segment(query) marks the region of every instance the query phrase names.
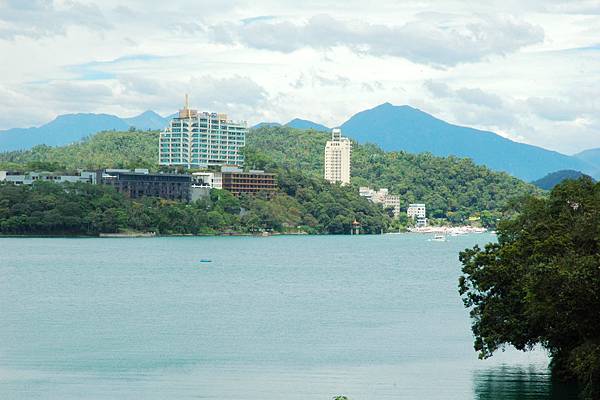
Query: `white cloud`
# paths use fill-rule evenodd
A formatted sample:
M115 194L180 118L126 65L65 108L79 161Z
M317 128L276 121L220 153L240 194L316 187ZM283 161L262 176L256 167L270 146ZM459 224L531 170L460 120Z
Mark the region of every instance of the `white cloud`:
M466 88L452 89L446 83L430 80L424 81L424 86L433 94L438 97L451 98L455 98L472 105L494 109L498 109L503 107L503 101L501 97L495 94L486 92L478 88Z
M600 146L600 83L599 15L596 0L494 0L468 4L457 0L377 1L377 7L359 0L337 1L307 0L300 5L293 0L171 0L102 0L0 0L0 54L4 56L0 65L0 129L41 124L64 112L104 112L130 116L150 108L165 115L180 107L184 93L190 93L193 105L200 109L228 112L233 119L248 119L251 124L266 120L284 122L298 116L331 126L339 124L356 112L386 102L413 105L450 122L499 132L511 138L567 152Z
M560 1L555 4L548 5L548 10L552 12L559 13L584 14L589 14L596 15L600 14L600 3L596 0L585 0L581 1L574 0L570 1Z
M61 2L49 0L24 1L20 0L7 0L0 4L0 39L13 39L21 37L41 38L56 35L64 35L70 26L79 26L94 30L103 30L108 29L110 25L102 13L99 7L93 4L86 4L74 1Z
M554 121L571 121L580 116L583 111L581 107L573 102L552 98L533 97L526 100L531 111L543 118Z
M403 25L370 24L365 22L340 20L324 14L311 17L304 23L299 24L285 20L259 20L251 22L223 23L210 27L211 39L219 43L238 44L254 48L286 52L290 52L306 47L321 49L329 49L339 46L345 46L357 52L377 56L390 56L406 58L414 62L442 66L452 66L460 63L480 61L490 56L509 54L523 47L543 41L544 33L542 28L510 16L477 16L445 15L434 13L422 13L414 20Z
M158 81L133 75L119 77L121 91L120 95L128 97L128 101L139 101L145 104L149 98L153 98L155 107L163 108L171 106L180 107L184 93L189 93L198 107L209 110L217 110L225 108L233 110L237 107L259 107L267 100L266 90L248 77L234 76L223 78L217 78L210 76L195 76L185 81Z

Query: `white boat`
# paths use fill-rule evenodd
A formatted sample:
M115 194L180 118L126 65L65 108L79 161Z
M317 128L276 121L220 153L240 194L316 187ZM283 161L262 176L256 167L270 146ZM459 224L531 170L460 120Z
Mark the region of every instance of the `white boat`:
M445 242L447 240L445 235L440 234L436 234L433 239L430 240L435 241Z

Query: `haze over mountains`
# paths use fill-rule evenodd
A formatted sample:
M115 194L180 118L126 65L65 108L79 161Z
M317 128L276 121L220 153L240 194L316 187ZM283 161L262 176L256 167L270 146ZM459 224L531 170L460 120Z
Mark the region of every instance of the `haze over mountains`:
M600 148L595 148L593 149L588 149L574 155L574 157L575 157L589 164L596 166L600 166Z
M370 142L378 145L387 151L400 150L412 153L429 152L437 156L447 156L468 157L495 170L507 172L524 180L531 181L560 170L575 170L597 177L600 170L600 149L592 149L570 156L531 145L515 142L494 133L450 124L409 106L395 106L389 103L385 103L371 109L359 112L341 125L344 135L363 143ZM33 128L15 128L0 132L0 152L25 149L41 144L56 146L71 143L103 130L127 130L131 127L144 130L151 129L156 130L165 128L172 116L163 117L152 111L147 111L137 116L126 119L106 114L72 114L62 115L42 126ZM328 131L328 127L316 122L295 118L284 125L295 128ZM282 125L274 122L266 122L254 126Z

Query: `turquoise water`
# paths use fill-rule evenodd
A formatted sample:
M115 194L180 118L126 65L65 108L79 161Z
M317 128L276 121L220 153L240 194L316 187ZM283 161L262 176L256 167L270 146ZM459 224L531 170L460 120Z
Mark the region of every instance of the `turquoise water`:
M285 236L265 238L235 237L114 239L0 239L0 399L328 399L341 393L356 399L575 399L572 389L550 384L545 352L520 353L510 349L482 362L473 351L468 315L456 291L460 267L456 254L463 248L492 240L492 235L474 235L450 238L448 242L430 242L427 236L408 234L375 236Z

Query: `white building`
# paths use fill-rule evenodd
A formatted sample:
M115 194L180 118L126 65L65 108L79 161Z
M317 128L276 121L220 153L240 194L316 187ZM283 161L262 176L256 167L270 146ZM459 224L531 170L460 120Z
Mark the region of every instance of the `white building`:
M22 172L0 171L0 182L3 181L12 183L16 185L29 185L39 181L45 181L59 183L71 182L72 183L80 182L96 184L97 182L97 173L94 171L85 171L79 170L76 175L64 175L48 172Z
M166 166L184 166L190 168L202 168L214 165L223 165L228 164L241 166L244 162L244 157L241 151L245 144L245 139L248 129L245 121L229 121L226 114L201 112L189 108L187 95L184 109L180 110L177 116L171 120L169 126L160 134L159 147L159 164Z
M221 172L215 171L205 171L201 172L196 172L192 173L192 181L198 185L216 189L222 189L222 176Z
M426 208L425 204L421 204L419 203L417 204L409 204L409 206L407 210L407 214L409 218L425 218L426 216Z
M359 195L363 197L365 197L369 200L372 200L372 198L374 194L375 191L369 187L359 187Z
M416 221L416 225L420 227L421 226L426 226L427 224L426 212L426 208L425 204L419 203L409 204L407 211L407 216L414 221Z
M382 188L377 191L372 189L368 187L359 187L359 195L365 197L374 203L381 204L385 208L392 208L393 210L394 218L398 218L400 213L400 196L396 195L391 195L387 188Z
M331 183L335 183L339 182L343 185L350 183L351 169L351 142L349 138L342 137L340 128L334 128L332 131L332 136L331 140L327 141L325 149L324 166L324 178Z

